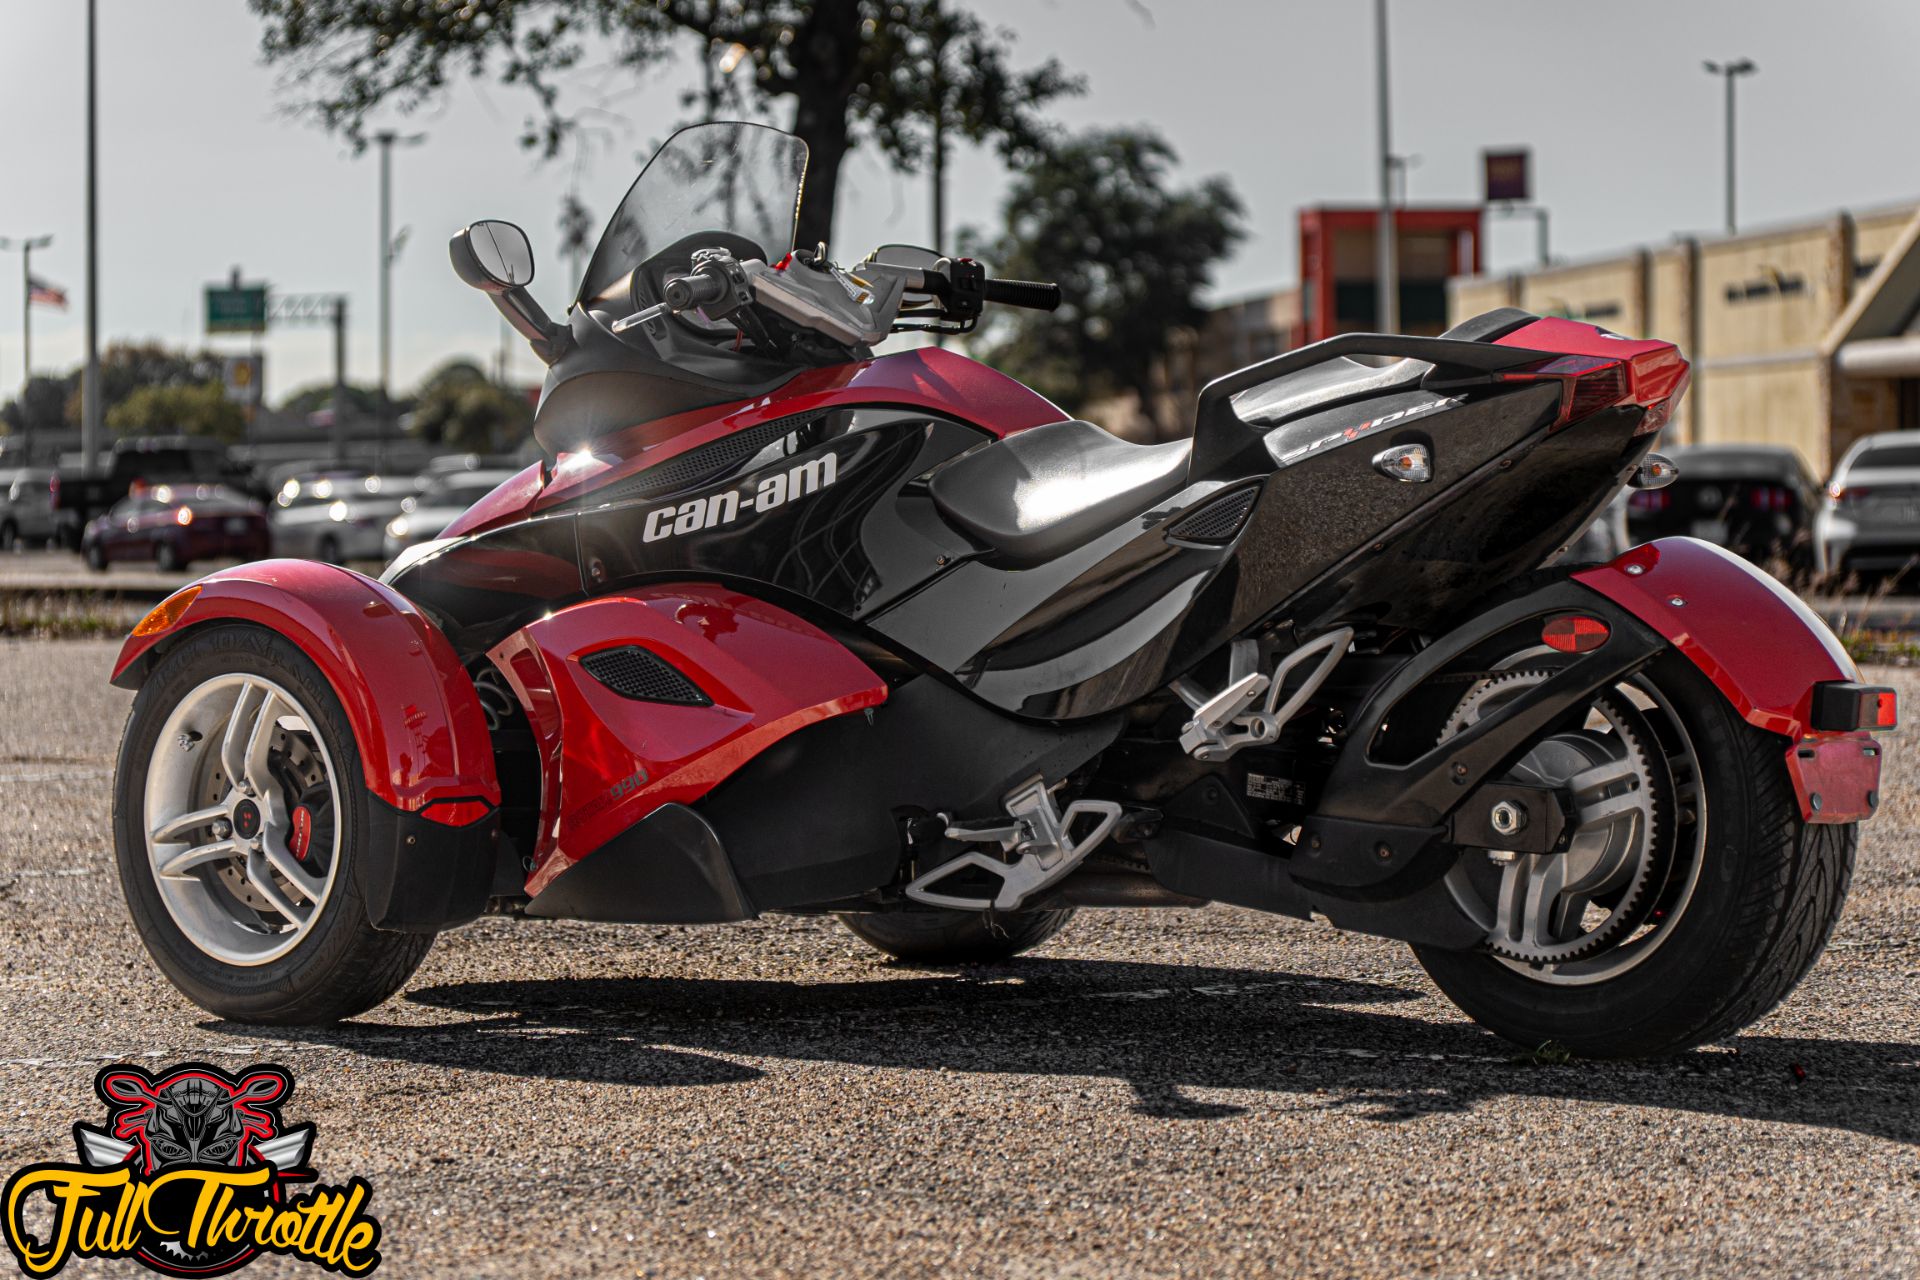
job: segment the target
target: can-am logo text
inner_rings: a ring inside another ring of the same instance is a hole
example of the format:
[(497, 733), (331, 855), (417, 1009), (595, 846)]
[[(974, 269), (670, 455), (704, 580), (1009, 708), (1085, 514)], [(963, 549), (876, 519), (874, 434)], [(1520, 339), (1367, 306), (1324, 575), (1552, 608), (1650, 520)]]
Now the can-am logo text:
[(659, 507), (649, 513), (643, 531), (644, 541), (650, 542), (729, 525), (739, 520), (743, 513), (763, 514), (837, 482), (838, 457), (832, 451), (788, 469), (717, 493)]

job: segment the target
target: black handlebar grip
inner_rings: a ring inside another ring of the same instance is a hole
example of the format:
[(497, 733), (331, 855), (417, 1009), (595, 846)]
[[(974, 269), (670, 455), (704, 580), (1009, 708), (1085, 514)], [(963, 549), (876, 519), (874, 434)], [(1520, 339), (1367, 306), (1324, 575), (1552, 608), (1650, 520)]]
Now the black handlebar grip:
[(681, 312), (724, 300), (728, 292), (728, 282), (718, 272), (698, 272), (694, 274), (670, 278), (663, 283), (663, 300), (672, 311)]
[(1005, 279), (990, 279), (985, 282), (985, 299), (990, 302), (1049, 312), (1056, 310), (1064, 299), (1059, 284), (1033, 282)]

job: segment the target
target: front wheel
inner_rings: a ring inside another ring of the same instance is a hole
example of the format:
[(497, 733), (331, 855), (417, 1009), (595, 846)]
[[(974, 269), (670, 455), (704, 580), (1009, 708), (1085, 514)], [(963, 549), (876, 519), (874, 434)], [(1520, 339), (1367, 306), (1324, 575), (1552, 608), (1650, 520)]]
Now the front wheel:
[[(1475, 952), (1415, 947), (1418, 958), (1441, 990), (1468, 1015), (1498, 1034), (1533, 1048), (1553, 1041), (1581, 1057), (1610, 1058), (1670, 1055), (1733, 1034), (1784, 1000), (1819, 957), (1842, 909), (1852, 869), (1857, 827), (1803, 823), (1785, 765), (1786, 740), (1748, 726), (1690, 661), (1671, 652), (1643, 672), (1596, 695), (1585, 714), (1543, 736), (1514, 768), (1516, 779), (1574, 789), (1580, 816), (1571, 844), (1563, 854), (1509, 856), (1466, 849), (1446, 882), (1459, 906), (1488, 926), (1488, 941)], [(1455, 733), (1540, 677), (1537, 654), (1521, 654), (1467, 695), (1446, 731)]]
[(329, 1022), (365, 1011), (396, 992), (427, 954), (433, 936), (374, 930), (356, 876), (374, 826), (357, 746), (338, 700), (323, 675), (292, 642), (261, 627), (219, 624), (196, 631), (158, 660), (135, 699), (120, 752), (115, 783), (115, 837), (119, 875), (134, 923), (156, 964), (190, 1000), (219, 1017), (252, 1023), (308, 1024)]
[(989, 912), (942, 909), (915, 909), (881, 913), (843, 914), (838, 917), (849, 930), (876, 949), (907, 963), (941, 965), (1001, 962), (1040, 945), (1063, 929), (1075, 912), (1069, 908), (1015, 912)]

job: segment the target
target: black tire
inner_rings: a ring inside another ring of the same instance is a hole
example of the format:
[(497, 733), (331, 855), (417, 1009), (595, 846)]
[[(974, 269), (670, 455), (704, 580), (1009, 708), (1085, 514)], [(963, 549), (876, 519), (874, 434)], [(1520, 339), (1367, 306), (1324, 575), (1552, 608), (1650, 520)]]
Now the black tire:
[(21, 545), (17, 526), (14, 521), (8, 520), (0, 523), (0, 551), (11, 552), (21, 549)]
[(316, 559), (327, 564), (338, 565), (342, 563), (342, 556), (338, 541), (331, 534), (322, 538), (317, 548)]
[[(357, 745), (337, 698), (321, 673), (292, 642), (262, 627), (218, 624), (198, 630), (158, 660), (135, 699), (123, 739), (116, 772), (114, 828), (119, 875), (132, 917), (150, 955), (175, 986), (198, 1006), (221, 1018), (260, 1024), (322, 1024), (364, 1013), (397, 992), (429, 952), (434, 935), (379, 931), (370, 924), (357, 873), (365, 833), (373, 830)], [(233, 671), (264, 676), (280, 684), (310, 708), (340, 779), (341, 860), (332, 888), (310, 933), (286, 954), (261, 965), (227, 964), (200, 950), (174, 922), (155, 886), (143, 828), (143, 789), (158, 734), (173, 706), (205, 680)]]
[(154, 560), (156, 569), (162, 572), (177, 572), (185, 568), (187, 562), (182, 557), (177, 547), (172, 542), (162, 541), (156, 545)]
[(906, 963), (933, 965), (974, 964), (1002, 962), (1042, 944), (1063, 929), (1076, 912), (1070, 908), (1006, 913), (937, 909), (919, 909), (877, 913), (843, 914), (838, 917), (849, 930), (875, 948)]
[(1663, 943), (1635, 967), (1591, 985), (1571, 986), (1543, 982), (1484, 952), (1415, 947), (1416, 956), (1442, 991), (1469, 1016), (1490, 1030), (1532, 1049), (1553, 1042), (1584, 1058), (1663, 1057), (1728, 1037), (1762, 1017), (1788, 995), (1819, 958), (1844, 906), (1858, 838), (1857, 826), (1804, 824), (1784, 761), (1788, 740), (1748, 726), (1688, 659), (1669, 653), (1648, 671), (1678, 713), (1700, 760), (1707, 823), (1699, 880)]
[(91, 570), (104, 573), (108, 570), (109, 564), (102, 544), (95, 542), (85, 548), (85, 561)]

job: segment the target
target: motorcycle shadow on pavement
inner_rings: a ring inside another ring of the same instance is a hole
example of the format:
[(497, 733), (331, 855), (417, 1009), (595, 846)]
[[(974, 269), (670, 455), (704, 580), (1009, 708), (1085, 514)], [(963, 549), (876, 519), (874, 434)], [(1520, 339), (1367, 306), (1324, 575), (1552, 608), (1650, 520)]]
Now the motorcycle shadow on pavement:
[[(1389, 1007), (1434, 997), (1394, 984), (1278, 972), (1030, 957), (1007, 965), (919, 971), (887, 979), (813, 982), (642, 977), (453, 983), (417, 989), (402, 999), (469, 1019), (418, 1026), (362, 1021), (295, 1031), (210, 1024), (223, 1032), (296, 1038), (378, 1058), (530, 1077), (666, 1088), (735, 1083), (768, 1075), (780, 1059), (908, 1070), (1115, 1079), (1130, 1085), (1140, 1114), (1191, 1121), (1224, 1118), (1274, 1105), (1342, 1112), (1373, 1122), (1401, 1123), (1513, 1096), (1644, 1107), (1836, 1128), (1905, 1143), (1920, 1143), (1920, 1120), (1910, 1103), (1920, 1082), (1920, 1045), (1753, 1035), (1664, 1062), (1565, 1061), (1550, 1052), (1527, 1053), (1467, 1023), (1391, 1012)], [(1228, 1091), (1232, 1098), (1195, 1099), (1192, 1090)]]

